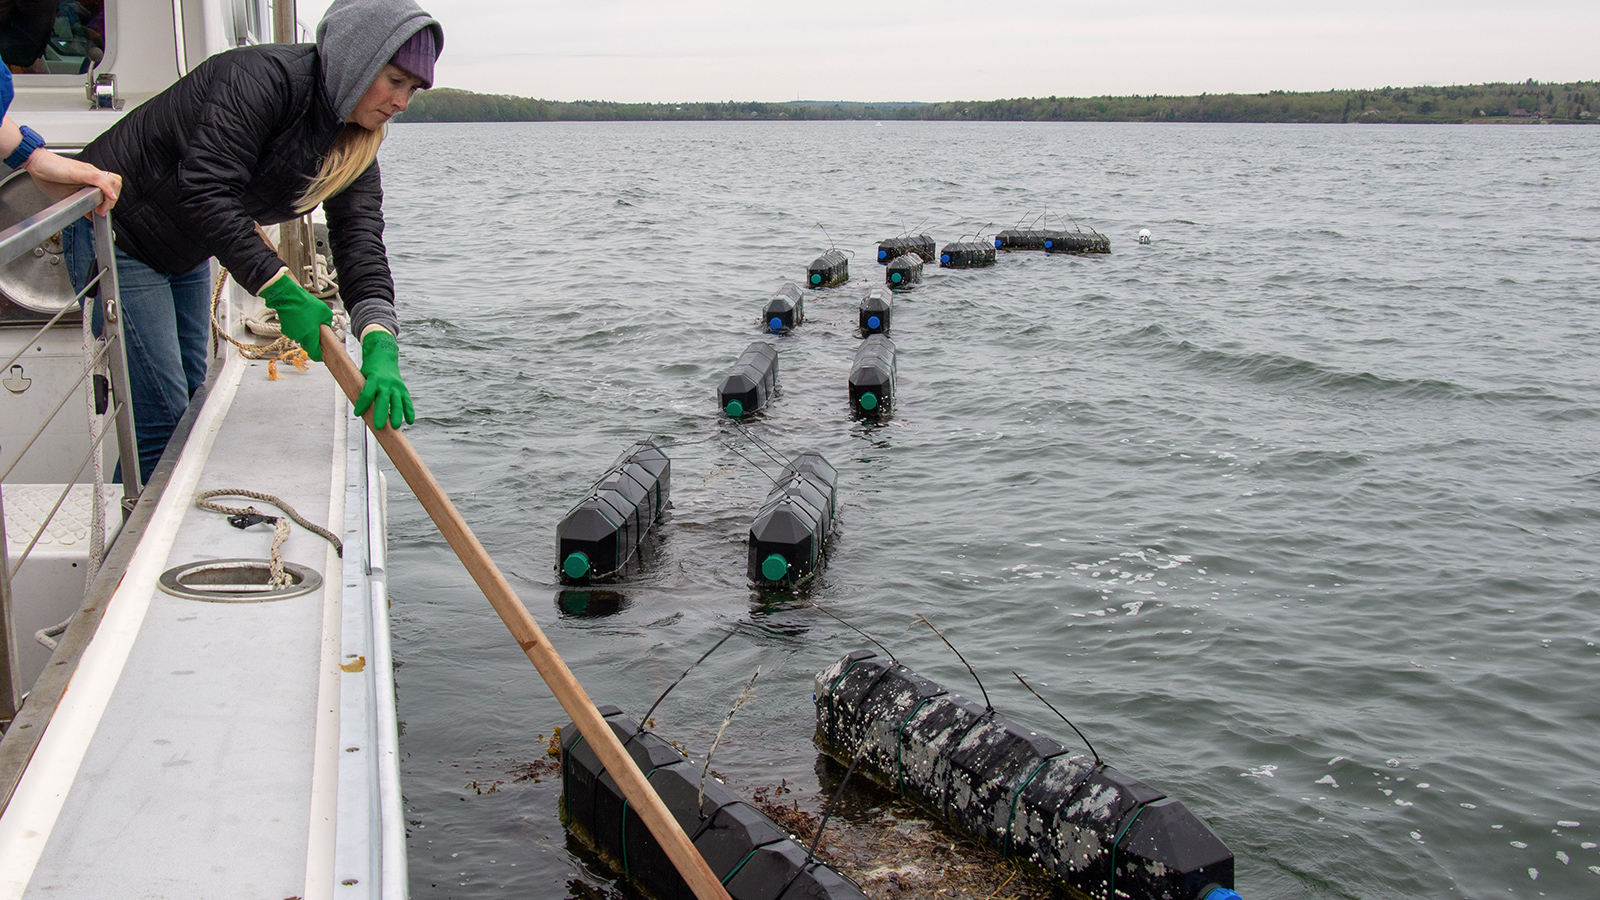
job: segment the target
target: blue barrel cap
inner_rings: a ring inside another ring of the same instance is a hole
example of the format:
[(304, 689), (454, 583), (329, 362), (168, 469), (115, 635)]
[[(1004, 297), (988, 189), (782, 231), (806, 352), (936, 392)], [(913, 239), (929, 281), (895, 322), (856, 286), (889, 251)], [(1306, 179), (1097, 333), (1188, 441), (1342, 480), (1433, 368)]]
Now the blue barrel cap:
[(780, 554), (771, 554), (761, 563), (761, 570), (763, 577), (770, 581), (780, 581), (784, 579), (788, 572), (789, 565), (786, 559)]
[(890, 278), (892, 282), (897, 284), (901, 282), (903, 277), (902, 273), (898, 272), (894, 272), (890, 274)]
[(1003, 243), (1001, 239), (997, 237), (994, 240), (994, 244), (997, 249), (1001, 247)]
[(1053, 248), (1053, 240), (1047, 239), (1044, 245), (1046, 249)]
[(741, 402), (737, 400), (730, 400), (724, 408), (724, 410), (729, 417), (738, 418), (742, 416), (744, 410)]
[(947, 253), (943, 253), (945, 254), (941, 254), (941, 263), (949, 263), (951, 256)]
[(1199, 900), (1242, 900), (1239, 894), (1232, 889), (1216, 886), (1199, 898)]
[(878, 258), (881, 260), (886, 258), (888, 254), (887, 251), (888, 250), (880, 249), (878, 251)]
[(867, 324), (870, 329), (876, 329), (880, 327), (881, 321), (879, 317), (875, 315), (868, 317)]
[(819, 273), (812, 273), (810, 276), (810, 282), (813, 284), (820, 284), (822, 280), (822, 275)]
[(863, 409), (869, 411), (874, 410), (879, 404), (879, 400), (875, 394), (871, 392), (864, 392), (858, 402)]
[(783, 326), (783, 322), (781, 318), (774, 316), (768, 323), (770, 330), (777, 332), (782, 330)]
[(564, 573), (570, 578), (576, 579), (586, 577), (592, 569), (589, 558), (582, 551), (576, 551), (569, 554), (563, 562), (562, 567)]

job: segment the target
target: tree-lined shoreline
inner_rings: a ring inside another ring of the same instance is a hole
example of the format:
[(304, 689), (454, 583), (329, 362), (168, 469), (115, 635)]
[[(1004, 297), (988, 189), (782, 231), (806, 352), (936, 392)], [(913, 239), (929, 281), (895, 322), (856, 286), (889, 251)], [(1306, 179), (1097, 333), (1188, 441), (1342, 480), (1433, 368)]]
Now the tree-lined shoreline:
[(1286, 123), (1529, 123), (1592, 124), (1600, 121), (1600, 81), (1549, 83), (1530, 80), (1525, 82), (1304, 92), (1275, 91), (1258, 94), (1204, 94), (1192, 96), (1154, 96), (1046, 97), (928, 103), (867, 103), (822, 101), (685, 103), (623, 103), (608, 101), (555, 101), (444, 88), (418, 93), (398, 122), (689, 121), (854, 120)]

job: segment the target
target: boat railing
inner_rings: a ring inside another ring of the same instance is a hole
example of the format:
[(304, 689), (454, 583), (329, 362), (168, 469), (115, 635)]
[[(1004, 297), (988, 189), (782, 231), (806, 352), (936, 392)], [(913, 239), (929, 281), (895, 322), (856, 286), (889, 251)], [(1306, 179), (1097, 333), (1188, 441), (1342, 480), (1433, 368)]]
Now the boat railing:
[[(84, 585), (92, 582), (105, 548), (103, 497), (102, 447), (114, 421), (122, 479), (123, 511), (130, 510), (141, 488), (116, 271), (113, 265), (98, 264), (84, 288), (32, 334), (0, 366), (0, 373), (17, 373), (13, 366), (74, 311), (81, 311), (84, 347), (82, 368), (63, 388), (57, 380), (47, 387), (60, 389), (59, 399), (14, 452), (0, 457), (0, 548), (22, 543), (23, 549), (13, 562), (9, 549), (0, 557), (0, 726), (12, 721), (29, 687), (22, 683), (13, 591), (19, 573), (93, 463), (90, 522), (90, 557)], [(80, 460), (51, 460), (52, 469), (71, 472), (54, 497), (45, 496), (38, 506), (49, 511), (30, 518), (30, 534), (9, 536), (5, 502), (6, 485), (22, 460), (75, 398), (83, 399), (90, 418), (89, 445)], [(102, 201), (99, 189), (86, 187), (0, 231), (0, 268), (31, 251), (75, 221), (89, 214)], [(96, 261), (114, 260), (111, 216), (92, 216)]]

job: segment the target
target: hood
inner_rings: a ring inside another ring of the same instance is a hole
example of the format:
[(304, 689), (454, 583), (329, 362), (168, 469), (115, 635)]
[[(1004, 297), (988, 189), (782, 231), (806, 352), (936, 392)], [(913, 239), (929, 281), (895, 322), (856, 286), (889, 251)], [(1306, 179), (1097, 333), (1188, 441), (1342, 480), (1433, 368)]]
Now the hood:
[(334, 0), (317, 27), (316, 40), (325, 91), (340, 120), (347, 120), (372, 81), (402, 45), (423, 28), (434, 29), (436, 47), (442, 51), (444, 38), (442, 26), (412, 0)]

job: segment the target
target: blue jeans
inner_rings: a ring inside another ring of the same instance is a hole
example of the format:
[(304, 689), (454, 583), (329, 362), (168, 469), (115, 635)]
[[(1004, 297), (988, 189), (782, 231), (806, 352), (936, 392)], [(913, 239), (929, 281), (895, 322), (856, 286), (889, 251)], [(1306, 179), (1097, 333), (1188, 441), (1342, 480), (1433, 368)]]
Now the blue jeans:
[[(149, 480), (192, 396), (205, 381), (210, 333), (209, 262), (183, 274), (169, 275), (156, 271), (117, 248), (115, 253), (133, 412), (142, 480)], [(64, 258), (75, 289), (81, 291), (95, 269), (92, 224), (81, 218), (63, 231)], [(93, 325), (98, 335), (102, 325), (97, 307)]]

